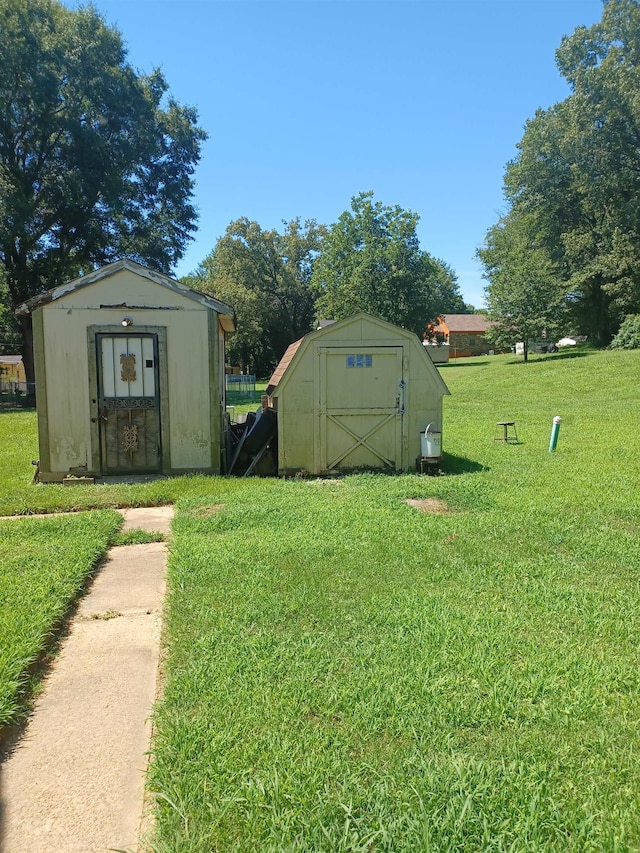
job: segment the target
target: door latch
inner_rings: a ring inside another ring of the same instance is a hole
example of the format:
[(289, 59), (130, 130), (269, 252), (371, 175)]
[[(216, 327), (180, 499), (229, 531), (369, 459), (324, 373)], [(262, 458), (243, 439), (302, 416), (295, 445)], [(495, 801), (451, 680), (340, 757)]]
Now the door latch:
[(92, 423), (95, 423), (99, 421), (106, 422), (108, 419), (108, 408), (104, 405), (98, 417), (92, 417), (91, 420)]

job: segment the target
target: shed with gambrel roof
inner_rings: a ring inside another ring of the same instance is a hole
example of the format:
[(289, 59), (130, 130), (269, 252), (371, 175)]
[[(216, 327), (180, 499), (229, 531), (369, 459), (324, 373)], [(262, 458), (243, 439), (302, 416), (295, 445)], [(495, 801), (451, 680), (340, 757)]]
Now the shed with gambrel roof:
[(290, 345), (271, 378), (268, 388), (270, 403), (277, 411), (278, 431), (278, 470), (281, 475), (303, 471), (314, 474), (325, 474), (340, 471), (371, 469), (400, 472), (414, 469), (421, 450), (420, 434), (430, 423), (433, 432), (442, 432), (442, 400), (449, 390), (415, 334), (371, 315), (361, 312), (314, 331)]

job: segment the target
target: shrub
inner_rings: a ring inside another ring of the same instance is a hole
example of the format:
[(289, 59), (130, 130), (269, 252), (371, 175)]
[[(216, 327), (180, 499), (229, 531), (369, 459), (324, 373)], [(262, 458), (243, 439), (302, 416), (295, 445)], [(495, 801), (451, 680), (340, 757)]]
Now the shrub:
[(617, 334), (611, 343), (609, 348), (635, 349), (640, 348), (640, 314), (635, 315), (629, 315), (622, 324)]

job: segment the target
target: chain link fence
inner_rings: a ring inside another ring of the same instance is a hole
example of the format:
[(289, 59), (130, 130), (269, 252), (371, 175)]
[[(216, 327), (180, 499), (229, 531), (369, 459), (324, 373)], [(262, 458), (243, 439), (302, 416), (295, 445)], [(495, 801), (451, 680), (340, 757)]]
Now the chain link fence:
[(35, 399), (35, 383), (31, 383), (23, 381), (0, 381), (0, 407), (6, 408), (23, 407), (33, 407)]

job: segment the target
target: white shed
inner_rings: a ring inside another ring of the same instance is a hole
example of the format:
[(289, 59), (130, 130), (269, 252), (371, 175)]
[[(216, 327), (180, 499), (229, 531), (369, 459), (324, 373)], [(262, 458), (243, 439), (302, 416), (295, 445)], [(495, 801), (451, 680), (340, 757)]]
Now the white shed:
[(277, 410), (278, 434), (278, 472), (284, 475), (301, 471), (317, 474), (346, 470), (375, 469), (401, 472), (414, 468), (421, 453), (420, 433), (430, 424), (433, 432), (442, 432), (442, 399), (449, 391), (418, 337), (413, 333), (365, 313), (359, 313), (312, 332), (290, 346), (272, 376), (267, 391), (272, 406)]
[(138, 474), (220, 473), (225, 403), (224, 334), (235, 331), (235, 314), (230, 306), (130, 260), (120, 260), (29, 300), (19, 311), (32, 314), (33, 322), (41, 481), (60, 481), (69, 475), (95, 477)]

